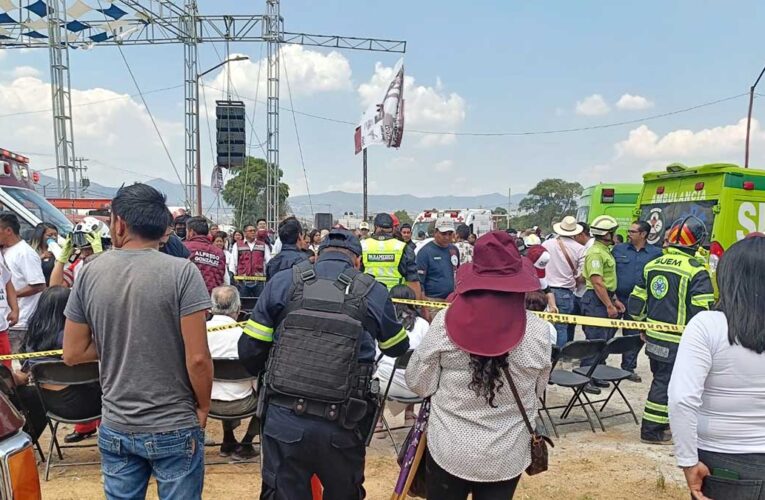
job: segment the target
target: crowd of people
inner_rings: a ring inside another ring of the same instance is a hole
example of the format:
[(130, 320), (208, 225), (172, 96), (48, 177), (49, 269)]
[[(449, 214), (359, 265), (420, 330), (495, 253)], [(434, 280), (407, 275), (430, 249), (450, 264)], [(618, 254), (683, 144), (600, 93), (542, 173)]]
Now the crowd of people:
[[(145, 184), (122, 187), (113, 200), (110, 223), (86, 216), (65, 239), (48, 223), (38, 225), (27, 244), (14, 214), (0, 212), (0, 353), (62, 350), (67, 365), (99, 361), (100, 383), (68, 386), (35, 385), (35, 366), (60, 359), (56, 356), (34, 357), (12, 368), (20, 405), (27, 411), (27, 432), (37, 438), (47, 423), (38, 389), (61, 416), (81, 421), (64, 440), (77, 443), (97, 434), (106, 498), (144, 498), (150, 476), (155, 475), (160, 498), (200, 498), (204, 482), (204, 430), (209, 414), (223, 420), (219, 455), (243, 462), (262, 454), (262, 499), (311, 499), (311, 477), (318, 476), (326, 498), (363, 498), (365, 445), (382, 431), (380, 386), (401, 400), (429, 400), (426, 469), (428, 499), (510, 499), (532, 457), (524, 414), (533, 420), (548, 384), (553, 350), (574, 340), (576, 324), (544, 322), (533, 311), (674, 324), (685, 327), (684, 333), (623, 329), (621, 334), (642, 336), (653, 375), (639, 436), (647, 444), (674, 444), (694, 498), (743, 498), (740, 488), (756, 486), (765, 491), (765, 433), (760, 432), (765, 396), (757, 382), (765, 380), (762, 286), (765, 269), (765, 235), (753, 234), (731, 247), (716, 270), (720, 297), (716, 303), (710, 273), (697, 255), (706, 237), (704, 224), (690, 215), (667, 228), (662, 249), (647, 243), (650, 225), (637, 220), (627, 228), (627, 242), (617, 242), (618, 221), (604, 215), (587, 224), (563, 216), (546, 238), (539, 229), (494, 231), (475, 237), (469, 227), (445, 217), (414, 241), (411, 226), (384, 212), (356, 227), (307, 231), (295, 216), (281, 220), (273, 234), (262, 219), (228, 234), (203, 217), (172, 216), (163, 195)], [(235, 381), (214, 380), (214, 360), (237, 360), (252, 377)], [(416, 405), (388, 403), (387, 409), (412, 426), (418, 418)], [(620, 366), (636, 384), (639, 348), (623, 354)], [(618, 329), (585, 325), (586, 340), (611, 340)], [(594, 379), (582, 389), (595, 395), (610, 384)], [(417, 306), (415, 299), (449, 302), (447, 309)], [(409, 351), (411, 358), (405, 370), (394, 370), (395, 359)], [(245, 418), (251, 418), (238, 439), (235, 433)], [(582, 360), (583, 367), (607, 360), (594, 358)]]

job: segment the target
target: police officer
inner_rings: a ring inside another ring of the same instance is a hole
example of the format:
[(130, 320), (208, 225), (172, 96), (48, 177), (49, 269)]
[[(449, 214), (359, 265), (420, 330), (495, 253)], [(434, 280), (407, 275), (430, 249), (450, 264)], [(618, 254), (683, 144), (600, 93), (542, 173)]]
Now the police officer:
[(290, 272), (278, 272), (266, 285), (238, 343), (239, 358), (251, 374), (258, 375), (265, 370), (260, 387), (260, 416), (264, 417), (262, 444), (262, 499), (311, 500), (310, 479), (315, 473), (323, 485), (325, 498), (339, 499), (364, 498), (365, 439), (373, 432), (377, 418), (373, 378), (376, 343), (384, 355), (395, 357), (404, 354), (409, 347), (407, 333), (399, 322), (385, 286), (359, 271), (362, 249), (357, 237), (345, 229), (332, 229), (319, 247), (319, 256), (315, 265), (305, 262), (297, 263)]
[[(595, 240), (592, 246), (586, 251), (583, 271), (586, 282), (586, 290), (581, 301), (582, 314), (589, 317), (610, 318), (616, 318), (625, 311), (625, 307), (614, 294), (617, 287), (616, 262), (609, 249), (615, 242), (614, 236), (619, 224), (612, 216), (604, 215), (596, 218), (590, 226), (590, 234)], [(610, 340), (614, 335), (617, 329), (608, 327), (583, 326), (584, 332), (588, 340), (597, 339)], [(599, 394), (600, 390), (597, 386), (608, 387), (608, 384), (594, 380), (583, 389), (591, 394)], [(589, 366), (596, 362), (596, 358), (582, 359), (582, 366)]]
[(399, 284), (407, 283), (415, 292), (417, 297), (421, 297), (419, 278), (418, 276), (414, 251), (403, 242), (394, 237), (394, 221), (388, 213), (378, 213), (374, 220), (375, 231), (373, 235), (361, 242), (363, 252), (362, 257), (362, 270), (376, 279), (390, 289)]
[[(704, 223), (695, 217), (689, 216), (674, 223), (666, 234), (666, 253), (646, 265), (643, 277), (633, 291), (628, 302), (630, 315), (639, 320), (644, 319), (649, 322), (661, 322), (685, 326), (696, 313), (708, 309), (714, 301), (714, 291), (709, 274), (701, 262), (694, 255), (708, 235)], [(641, 426), (641, 441), (650, 444), (671, 444), (671, 434), (669, 428), (667, 389), (682, 334), (646, 330), (645, 335), (646, 346), (645, 351), (649, 358), (653, 379), (646, 403)]]

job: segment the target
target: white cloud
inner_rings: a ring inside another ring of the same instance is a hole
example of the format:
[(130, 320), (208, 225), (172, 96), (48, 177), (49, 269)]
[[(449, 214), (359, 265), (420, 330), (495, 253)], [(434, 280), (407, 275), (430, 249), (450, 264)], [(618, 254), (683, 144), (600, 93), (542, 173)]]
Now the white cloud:
[(453, 160), (444, 160), (436, 163), (433, 168), (434, 172), (441, 173), (445, 173), (451, 171), (453, 168)]
[(594, 94), (587, 97), (580, 101), (577, 101), (575, 110), (577, 114), (587, 116), (595, 116), (607, 114), (610, 110), (609, 106), (600, 94)]
[(32, 77), (36, 78), (40, 76), (40, 71), (34, 67), (28, 66), (18, 66), (12, 70), (11, 75), (13, 79), (16, 79), (26, 77)]
[[(327, 189), (329, 191), (342, 191), (352, 193), (359, 193), (363, 192), (363, 183), (360, 179), (359, 181), (346, 181), (341, 183), (329, 185)], [(370, 192), (378, 188), (378, 183), (375, 181), (368, 181), (368, 191)]]
[[(282, 64), (281, 76), (283, 93), (286, 98), (287, 77), (293, 96), (310, 96), (318, 93), (352, 89), (350, 62), (339, 52), (333, 51), (326, 53), (310, 50), (298, 45), (286, 45), (282, 47), (280, 55)], [(259, 61), (248, 60), (232, 62), (222, 69), (210, 80), (205, 84), (216, 89), (225, 89), (228, 77), (227, 70), (231, 72), (232, 94), (238, 93), (249, 98), (254, 98), (256, 94), (256, 86), (259, 81), (260, 87), (257, 91), (258, 100), (265, 101), (267, 97), (266, 83), (267, 79), (267, 57)]]
[(620, 98), (616, 104), (616, 107), (623, 110), (643, 110), (651, 108), (655, 105), (653, 102), (642, 96), (625, 93)]
[[(414, 135), (406, 133), (407, 128), (430, 130), (448, 132), (453, 132), (462, 124), (466, 115), (466, 100), (455, 92), (448, 93), (444, 89), (441, 80), (437, 78), (435, 86), (416, 85), (414, 76), (405, 76), (404, 92), (405, 108), (405, 122), (404, 143)], [(378, 62), (375, 66), (375, 72), (368, 82), (361, 84), (358, 88), (358, 92), (361, 98), (363, 110), (380, 100), (384, 94), (393, 76), (393, 67), (387, 67)], [(420, 136), (419, 145), (425, 147), (450, 144), (455, 141), (456, 135), (448, 134), (433, 134)]]
[[(178, 182), (144, 107), (129, 97), (106, 89), (94, 88), (84, 90), (72, 89), (72, 105), (76, 155), (94, 159), (90, 166), (90, 176), (94, 181), (109, 185), (117, 185), (124, 181), (161, 177)], [(38, 153), (30, 154), (33, 169), (41, 170), (55, 166), (53, 142), (50, 84), (32, 76), (26, 76), (7, 83), (0, 83), (0, 109), (6, 114), (22, 113), (12, 116), (0, 117), (0, 131), (4, 146), (14, 151)], [(158, 119), (158, 125), (169, 148), (181, 176), (183, 176), (183, 127), (181, 122), (164, 122)], [(138, 173), (131, 173), (107, 167), (103, 163)], [(56, 176), (54, 171), (46, 171), (48, 175)]]
[[(746, 119), (742, 118), (737, 123), (694, 131), (686, 129), (676, 130), (661, 136), (644, 125), (630, 131), (627, 139), (616, 144), (616, 150), (617, 158), (626, 157), (631, 157), (643, 159), (666, 159), (671, 161), (688, 160), (696, 162), (707, 161), (733, 161), (743, 154), (746, 130)], [(763, 141), (765, 135), (761, 129), (758, 121), (753, 118), (751, 134), (753, 141)]]

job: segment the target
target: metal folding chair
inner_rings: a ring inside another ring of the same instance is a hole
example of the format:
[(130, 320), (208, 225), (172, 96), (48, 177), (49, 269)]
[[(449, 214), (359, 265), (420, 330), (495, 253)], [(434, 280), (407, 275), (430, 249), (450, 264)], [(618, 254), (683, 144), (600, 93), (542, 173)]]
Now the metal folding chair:
[(390, 389), (396, 373), (399, 370), (406, 370), (408, 364), (414, 350), (408, 350), (406, 353), (396, 358), (383, 395), (383, 407), (380, 413), (383, 424), (398, 456), (399, 451), (398, 446), (392, 434), (392, 430), (397, 430), (407, 427), (405, 426), (395, 427), (391, 428), (388, 423), (384, 415), (384, 406), (386, 401), (392, 401), (408, 405), (413, 404), (419, 404), (423, 402), (423, 399), (419, 397), (413, 398), (405, 398), (390, 395)]
[[(596, 431), (587, 408), (589, 406), (595, 416), (603, 431), (606, 431), (599, 417), (583, 388), (592, 381), (591, 373), (582, 374), (567, 370), (556, 368), (559, 362), (564, 359), (574, 361), (585, 359), (595, 356), (599, 359), (606, 344), (606, 340), (581, 340), (569, 342), (562, 347), (554, 360), (549, 382), (550, 385), (556, 385), (572, 389), (573, 395), (566, 405), (547, 406), (547, 393), (544, 394), (541, 400), (540, 417), (542, 411), (546, 414), (556, 437), (559, 437), (556, 426), (588, 422), (594, 433)], [(568, 416), (573, 407), (581, 407), (585, 414), (587, 420), (568, 420)], [(564, 408), (557, 425), (550, 413), (550, 410)], [(594, 371), (594, 365), (590, 371)]]
[[(591, 378), (607, 382), (613, 383), (613, 388), (605, 399), (593, 400), (591, 404), (603, 403), (598, 412), (600, 415), (600, 419), (610, 418), (628, 414), (632, 415), (635, 424), (638, 426), (639, 422), (631, 405), (619, 386), (622, 381), (630, 377), (631, 372), (603, 364), (597, 364), (593, 370), (588, 366), (576, 368), (572, 371), (579, 374), (591, 373)], [(607, 342), (600, 361), (605, 362), (610, 354), (622, 354), (636, 350), (640, 347), (643, 343), (639, 335), (630, 335), (626, 336), (614, 337)], [(606, 415), (602, 415), (602, 413), (614, 394), (618, 392), (628, 409), (627, 411)]]
[[(48, 482), (50, 467), (56, 467), (90, 465), (98, 464), (101, 462), (76, 462), (57, 464), (53, 464), (53, 449), (55, 445), (59, 461), (63, 461), (62, 448), (86, 448), (97, 447), (97, 444), (83, 445), (60, 445), (57, 439), (57, 430), (60, 423), (76, 424), (92, 422), (101, 418), (100, 411), (95, 415), (82, 419), (68, 419), (58, 415), (55, 411), (56, 402), (50, 403), (49, 392), (39, 387), (44, 384), (68, 386), (97, 383), (99, 382), (99, 366), (97, 362), (87, 363), (68, 367), (63, 361), (48, 361), (36, 363), (32, 366), (32, 373), (42, 405), (45, 410), (48, 423), (51, 433), (51, 440), (48, 452), (44, 479)], [(98, 399), (100, 404), (100, 394), (94, 392), (93, 397)]]
[[(258, 379), (249, 373), (237, 358), (213, 358), (213, 365), (214, 371), (213, 378), (214, 382), (247, 382), (251, 383)], [(235, 415), (214, 413), (212, 410), (208, 415), (209, 418), (221, 421), (235, 421), (254, 417), (257, 411), (255, 407), (251, 411)], [(215, 465), (229, 463), (250, 463), (255, 459), (232, 462), (205, 462), (209, 465)], [(206, 446), (219, 446), (220, 443), (211, 442), (206, 444)]]

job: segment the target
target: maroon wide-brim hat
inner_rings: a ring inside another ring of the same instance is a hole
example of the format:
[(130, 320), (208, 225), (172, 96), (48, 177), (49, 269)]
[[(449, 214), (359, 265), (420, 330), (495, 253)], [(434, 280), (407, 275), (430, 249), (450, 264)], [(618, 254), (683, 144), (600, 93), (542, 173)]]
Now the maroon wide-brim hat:
[(448, 337), (461, 349), (472, 354), (491, 357), (505, 354), (519, 344), (523, 337), (526, 326), (525, 292), (540, 290), (540, 281), (530, 260), (522, 257), (517, 248), (515, 239), (503, 231), (494, 231), (483, 236), (477, 240), (474, 251), (473, 262), (460, 267), (457, 273), (455, 293), (451, 296), (451, 304), (446, 313), (445, 321)]

